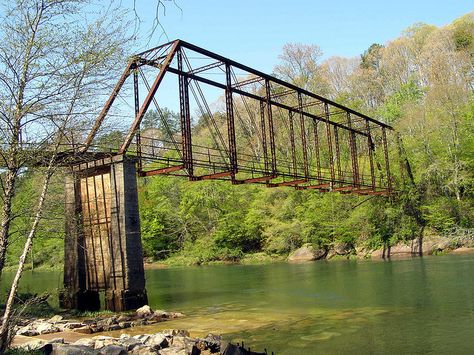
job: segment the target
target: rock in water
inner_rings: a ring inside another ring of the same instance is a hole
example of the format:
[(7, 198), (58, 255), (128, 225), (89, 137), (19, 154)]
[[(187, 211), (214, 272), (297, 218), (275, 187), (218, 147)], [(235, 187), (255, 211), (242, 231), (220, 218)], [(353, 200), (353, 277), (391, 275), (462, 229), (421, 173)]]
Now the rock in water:
[(322, 259), (327, 255), (327, 249), (318, 249), (314, 248), (311, 244), (307, 243), (300, 248), (291, 253), (288, 258), (288, 261), (292, 262), (296, 262), (311, 261)]
[(50, 323), (55, 323), (59, 322), (63, 320), (63, 317), (60, 315), (56, 315), (52, 317), (47, 321)]
[(30, 336), (35, 336), (39, 335), (39, 333), (36, 329), (32, 329), (30, 326), (26, 326), (21, 328), (16, 332), (17, 335)]
[(47, 334), (52, 333), (59, 332), (59, 328), (52, 324), (45, 322), (41, 322), (36, 325), (36, 329), (39, 334)]
[(73, 329), (74, 332), (85, 334), (92, 334), (92, 328), (90, 326), (86, 325), (87, 326), (84, 326), (76, 328)]

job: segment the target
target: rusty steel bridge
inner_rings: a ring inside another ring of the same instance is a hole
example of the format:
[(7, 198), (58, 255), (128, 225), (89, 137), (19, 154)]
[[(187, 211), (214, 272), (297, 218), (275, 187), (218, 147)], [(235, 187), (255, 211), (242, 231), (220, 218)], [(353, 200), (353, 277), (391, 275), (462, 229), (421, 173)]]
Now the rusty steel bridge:
[[(96, 309), (100, 306), (99, 291), (105, 291), (106, 307), (113, 310), (133, 309), (147, 303), (140, 234), (140, 222), (138, 210), (137, 178), (158, 175), (182, 176), (192, 181), (217, 179), (226, 180), (236, 185), (256, 183), (271, 187), (288, 186), (296, 189), (369, 195), (389, 195), (394, 191), (387, 140), (389, 125), (316, 94), (184, 41), (176, 40), (138, 54), (131, 58), (106, 103), (82, 144), (59, 154), (72, 169), (66, 184), (65, 292), (60, 303), (67, 308)], [(120, 117), (129, 117), (122, 140), (111, 142), (116, 146), (107, 148), (100, 140), (111, 126), (106, 120), (115, 113), (123, 111), (128, 102), (131, 113)], [(179, 108), (178, 122), (173, 123), (164, 111), (160, 97), (171, 98)], [(152, 126), (143, 127), (143, 119), (151, 107), (158, 118), (160, 129)]]
[[(79, 151), (84, 152), (98, 150), (93, 145), (94, 139), (127, 80), (133, 80), (134, 119), (122, 143), (114, 154), (129, 154), (138, 157), (138, 176), (148, 176), (162, 174), (184, 176), (193, 181), (211, 179), (226, 179), (235, 184), (262, 183), (269, 187), (292, 186), (298, 189), (312, 189), (361, 194), (389, 194), (393, 188), (387, 143), (387, 130), (393, 130), (389, 125), (311, 92), (181, 40), (177, 40), (132, 56), (128, 64)], [(177, 76), (179, 101), (180, 131), (173, 132), (163, 114), (157, 92), (166, 74)], [(165, 137), (155, 137), (140, 129), (140, 123), (151, 106), (160, 115)], [(218, 89), (225, 100), (225, 119), (212, 109), (206, 97), (207, 88)], [(190, 106), (192, 101), (212, 140), (207, 142), (194, 138), (195, 133)], [(224, 77), (219, 80), (215, 78), (216, 70)], [(144, 100), (139, 88), (146, 89)], [(194, 65), (192, 58), (196, 58), (201, 61)]]

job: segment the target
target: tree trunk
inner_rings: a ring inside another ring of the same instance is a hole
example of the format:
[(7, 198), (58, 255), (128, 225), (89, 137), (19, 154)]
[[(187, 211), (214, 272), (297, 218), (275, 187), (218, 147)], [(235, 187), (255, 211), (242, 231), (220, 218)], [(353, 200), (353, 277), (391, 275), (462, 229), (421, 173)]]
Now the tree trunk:
[(27, 256), (30, 249), (40, 221), (42, 216), (44, 204), (53, 170), (51, 165), (49, 166), (44, 180), (41, 194), (38, 201), (37, 210), (35, 217), (26, 241), (24, 247), (23, 251), (20, 257), (17, 271), (13, 280), (2, 319), (2, 324), (0, 328), (0, 353), (4, 353), (9, 346), (14, 336), (13, 332), (15, 325), (12, 321), (14, 313), (13, 306), (19, 282), (23, 272)]
[(418, 237), (418, 252), (419, 256), (423, 256), (423, 241), (424, 233), (425, 225), (421, 226), (420, 231)]
[(16, 174), (14, 171), (8, 170), (6, 177), (4, 194), (3, 198), (2, 219), (0, 229), (0, 279), (4, 267), (8, 242), (9, 233), (12, 216), (11, 215), (12, 200), (13, 200), (15, 184), (16, 180)]
[(36, 37), (39, 24), (42, 17), (45, 4), (42, 4), (38, 11), (35, 21), (31, 25), (31, 33), (27, 45), (23, 62), (19, 88), (16, 94), (17, 100), (15, 107), (15, 112), (11, 122), (11, 139), (10, 146), (7, 153), (6, 159), (8, 168), (3, 196), (3, 200), (2, 219), (0, 229), (0, 279), (4, 267), (12, 217), (11, 210), (12, 202), (15, 192), (15, 185), (17, 178), (19, 167), (19, 152), (21, 141), (21, 125), (24, 112), (24, 102), (25, 92), (27, 85), (30, 68), (30, 64), (31, 56)]

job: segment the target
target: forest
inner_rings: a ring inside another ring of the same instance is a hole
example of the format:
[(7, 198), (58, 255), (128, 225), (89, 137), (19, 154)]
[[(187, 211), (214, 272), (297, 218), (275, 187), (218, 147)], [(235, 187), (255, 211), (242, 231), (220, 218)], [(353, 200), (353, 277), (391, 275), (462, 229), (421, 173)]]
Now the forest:
[[(177, 265), (189, 265), (218, 262), (262, 262), (284, 259), (292, 251), (306, 243), (328, 250), (338, 245), (345, 245), (357, 250), (371, 250), (433, 234), (455, 238), (472, 237), (474, 223), (474, 13), (469, 13), (443, 27), (420, 23), (407, 28), (399, 37), (385, 44), (374, 43), (357, 58), (325, 57), (317, 45), (290, 43), (284, 46), (273, 75), (392, 125), (397, 133), (390, 136), (389, 147), (395, 178), (396, 193), (392, 196), (361, 196), (296, 190), (289, 187), (270, 189), (260, 186), (237, 186), (219, 181), (191, 182), (181, 178), (161, 176), (139, 179), (139, 191), (142, 239), (146, 261)], [(64, 176), (59, 172), (53, 176), (42, 219), (27, 261), (31, 267), (59, 267), (63, 258), (64, 209), (63, 202)], [(5, 265), (15, 265), (21, 252), (31, 216), (20, 212), (35, 202), (42, 176), (33, 171), (24, 171), (19, 177), (13, 208), (16, 216)], [(150, 111), (145, 117), (143, 129), (152, 129), (159, 135), (162, 128), (156, 119), (156, 112)], [(203, 141), (208, 139), (208, 132), (197, 117), (193, 128)], [(178, 113), (165, 109), (169, 125), (176, 128), (179, 123)], [(104, 140), (112, 140), (122, 132), (111, 132)]]

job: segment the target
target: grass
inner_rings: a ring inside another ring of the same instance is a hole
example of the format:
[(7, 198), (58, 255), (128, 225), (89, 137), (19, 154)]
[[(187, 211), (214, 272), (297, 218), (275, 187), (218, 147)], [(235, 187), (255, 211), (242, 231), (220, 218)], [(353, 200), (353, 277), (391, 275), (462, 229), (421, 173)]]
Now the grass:
[(101, 310), (99, 311), (86, 311), (82, 312), (78, 311), (70, 311), (71, 315), (76, 317), (83, 318), (99, 318), (105, 316), (110, 316), (118, 314), (118, 312), (114, 312), (109, 310)]
[(271, 254), (271, 255), (264, 252), (257, 252), (259, 253), (244, 254), (240, 259), (232, 260), (204, 260), (201, 258), (194, 255), (186, 255), (182, 253), (178, 253), (173, 255), (166, 259), (159, 262), (160, 265), (164, 265), (173, 267), (186, 266), (209, 265), (243, 264), (246, 265), (267, 264), (271, 263), (280, 262), (286, 260), (286, 255)]
[(272, 254), (270, 255), (266, 253), (262, 252), (257, 252), (259, 253), (253, 253), (244, 255), (244, 256), (240, 261), (241, 264), (247, 265), (268, 264), (272, 263), (285, 261), (288, 257), (286, 255)]

